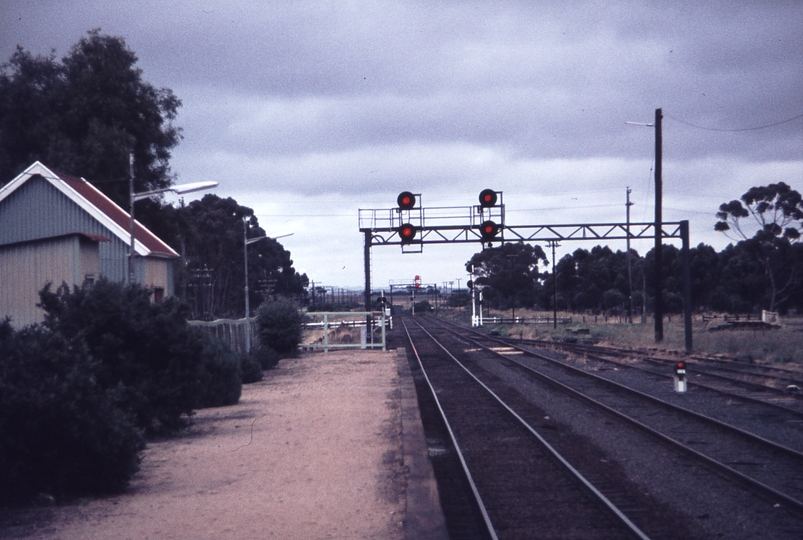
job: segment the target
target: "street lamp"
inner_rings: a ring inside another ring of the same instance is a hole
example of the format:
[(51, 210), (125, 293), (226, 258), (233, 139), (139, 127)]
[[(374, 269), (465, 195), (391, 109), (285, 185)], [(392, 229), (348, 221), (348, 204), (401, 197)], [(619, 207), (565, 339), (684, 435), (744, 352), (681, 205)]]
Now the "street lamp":
[(211, 181), (190, 183), (137, 193), (134, 192), (134, 176), (133, 171), (134, 157), (133, 152), (129, 154), (129, 184), (130, 206), (130, 238), (129, 261), (129, 272), (128, 281), (129, 285), (135, 282), (135, 270), (134, 266), (135, 250), (135, 228), (134, 205), (136, 201), (151, 197), (151, 196), (167, 192), (173, 192), (178, 194), (182, 194), (200, 191), (210, 189), (217, 186), (217, 182)]
[(249, 239), (247, 237), (247, 223), (248, 217), (243, 217), (244, 231), (244, 266), (245, 288), (245, 320), (246, 324), (245, 347), (245, 352), (247, 355), (250, 351), (251, 339), (250, 311), (249, 287), (248, 282), (248, 266), (247, 247), (251, 244), (269, 238), (276, 239), (290, 236), (294, 233), (286, 233), (273, 237), (265, 236), (261, 236)]

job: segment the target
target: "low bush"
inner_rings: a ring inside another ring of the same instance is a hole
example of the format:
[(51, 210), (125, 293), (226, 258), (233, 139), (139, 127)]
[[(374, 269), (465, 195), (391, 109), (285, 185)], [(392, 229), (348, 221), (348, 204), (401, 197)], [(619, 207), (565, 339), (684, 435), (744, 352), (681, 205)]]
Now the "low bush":
[(256, 377), (254, 367), (217, 340), (204, 336), (186, 323), (187, 308), (173, 298), (151, 304), (148, 291), (137, 285), (127, 286), (101, 279), (97, 283), (71, 289), (65, 285), (53, 292), (47, 287), (40, 292), (41, 306), (45, 311), (45, 322), (15, 332), (8, 321), (0, 321), (0, 504), (26, 503), (42, 492), (63, 500), (76, 497), (100, 495), (122, 490), (136, 471), (147, 436), (174, 433), (183, 426), (195, 407), (235, 404), (241, 395), (243, 365), (247, 366), (249, 377)]
[(126, 286), (103, 278), (94, 284), (70, 288), (63, 284), (54, 293), (47, 287), (40, 293), (41, 307), (46, 311), (44, 327), (73, 341), (80, 340), (84, 342), (90, 355), (98, 361), (97, 382), (103, 388), (121, 388), (123, 405), (134, 415), (137, 425), (149, 434), (162, 434), (176, 431), (185, 425), (185, 418), (198, 403), (202, 389), (198, 384), (202, 356), (204, 352), (203, 342), (187, 324), (188, 308), (172, 297), (158, 303), (151, 303), (149, 291), (138, 285)]
[(236, 404), (240, 398), (242, 387), (241, 359), (239, 354), (232, 351), (222, 342), (201, 332), (197, 332), (197, 338), (203, 345), (200, 360), (200, 368), (199, 379), (201, 388), (197, 407), (215, 407)]
[(248, 384), (260, 381), (263, 377), (263, 369), (256, 357), (254, 353), (255, 349), (248, 355), (241, 355), (241, 360), (242, 384)]
[(260, 366), (262, 370), (268, 370), (273, 368), (279, 363), (280, 356), (277, 352), (268, 346), (264, 344), (252, 349), (251, 355)]
[(261, 346), (271, 349), (280, 355), (294, 353), (302, 339), (304, 319), (303, 315), (297, 307), (291, 300), (283, 298), (261, 304), (258, 310), (256, 320)]
[(97, 377), (99, 365), (80, 342), (72, 342), (59, 335), (37, 327), (31, 327), (16, 333), (6, 320), (0, 324), (0, 447), (0, 504), (24, 504), (43, 492), (63, 501), (82, 496), (117, 492), (126, 487), (139, 465), (139, 451), (144, 448), (145, 440), (132, 415), (123, 404), (123, 393), (119, 387), (103, 388)]

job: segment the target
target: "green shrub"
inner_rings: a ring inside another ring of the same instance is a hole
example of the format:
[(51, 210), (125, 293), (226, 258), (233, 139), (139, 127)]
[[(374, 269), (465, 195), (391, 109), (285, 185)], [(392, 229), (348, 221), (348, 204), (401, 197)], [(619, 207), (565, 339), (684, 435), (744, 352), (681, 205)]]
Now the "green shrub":
[(295, 351), (302, 339), (304, 318), (300, 311), (293, 302), (286, 298), (260, 304), (257, 314), (256, 323), (261, 345), (269, 348), (280, 354), (291, 354)]
[(247, 355), (241, 355), (241, 361), (242, 383), (247, 384), (257, 382), (263, 379), (263, 370), (253, 351), (257, 349), (253, 349), (251, 354)]
[(242, 389), (241, 358), (239, 354), (231, 351), (222, 341), (197, 331), (197, 339), (202, 342), (202, 352), (200, 358), (201, 369), (199, 375), (201, 390), (198, 403), (198, 407), (215, 407), (235, 404), (239, 400)]
[(78, 341), (68, 341), (62, 336), (35, 326), (15, 333), (6, 320), (0, 323), (0, 446), (0, 504), (21, 504), (31, 500), (41, 493), (47, 493), (61, 500), (82, 496), (117, 492), (123, 489), (138, 469), (140, 452), (144, 447), (144, 435), (136, 426), (133, 417), (122, 404), (123, 397), (119, 387), (105, 388), (98, 382), (99, 363), (91, 359), (86, 348)]
[(46, 312), (44, 326), (68, 340), (84, 341), (90, 355), (98, 361), (97, 382), (103, 388), (120, 388), (122, 406), (134, 415), (137, 425), (150, 434), (173, 432), (185, 425), (185, 415), (189, 415), (199, 400), (201, 388), (198, 383), (203, 344), (186, 323), (188, 308), (172, 297), (158, 303), (151, 303), (149, 291), (138, 285), (127, 286), (101, 278), (97, 283), (71, 289), (64, 284), (54, 293), (48, 286), (40, 292), (41, 306)]
[(434, 307), (426, 300), (422, 300), (424, 301), (419, 301), (414, 303), (415, 313), (420, 314), (434, 312)]
[(263, 370), (268, 370), (273, 368), (279, 363), (280, 355), (275, 350), (263, 344), (251, 350), (251, 355)]

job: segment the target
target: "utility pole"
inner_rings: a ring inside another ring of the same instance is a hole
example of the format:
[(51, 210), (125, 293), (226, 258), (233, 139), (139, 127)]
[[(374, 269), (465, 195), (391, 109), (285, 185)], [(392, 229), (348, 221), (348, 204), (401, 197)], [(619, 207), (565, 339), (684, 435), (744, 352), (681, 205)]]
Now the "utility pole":
[(317, 310), (316, 309), (315, 296), (315, 283), (314, 281), (310, 281), (312, 290), (312, 303), (313, 311)]
[(245, 284), (244, 288), (245, 300), (245, 344), (244, 349), (246, 354), (250, 353), (251, 338), (250, 315), (250, 306), (248, 276), (248, 260), (247, 255), (248, 249), (248, 240), (247, 236), (248, 224), (248, 220), (247, 216), (243, 216), (244, 234), (243, 233), (244, 243), (244, 278)]
[(628, 185), (626, 192), (626, 230), (627, 238), (626, 242), (627, 256), (628, 282), (629, 286), (628, 295), (627, 317), (628, 323), (632, 324), (632, 315), (633, 307), (632, 296), (633, 292), (632, 275), (630, 236), (630, 208), (633, 204), (630, 199), (631, 190)]
[(135, 282), (135, 231), (134, 205), (135, 201), (134, 192), (134, 154), (132, 150), (129, 154), (129, 185), (130, 207), (130, 236), (129, 259), (129, 267), (128, 284), (130, 285)]
[(654, 312), (655, 320), (655, 343), (663, 342), (663, 309), (662, 286), (662, 111), (659, 107), (655, 112), (655, 308)]

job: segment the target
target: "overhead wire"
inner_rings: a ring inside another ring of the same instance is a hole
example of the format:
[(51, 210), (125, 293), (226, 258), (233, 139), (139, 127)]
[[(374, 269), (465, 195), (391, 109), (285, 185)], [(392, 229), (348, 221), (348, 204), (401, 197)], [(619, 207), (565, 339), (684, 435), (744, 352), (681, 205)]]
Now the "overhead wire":
[(791, 122), (798, 119), (803, 118), (803, 113), (797, 115), (793, 117), (780, 121), (758, 126), (743, 128), (727, 129), (702, 126), (680, 119), (664, 113), (664, 116), (679, 123), (701, 130), (719, 132), (743, 132), (759, 130), (777, 126)]

